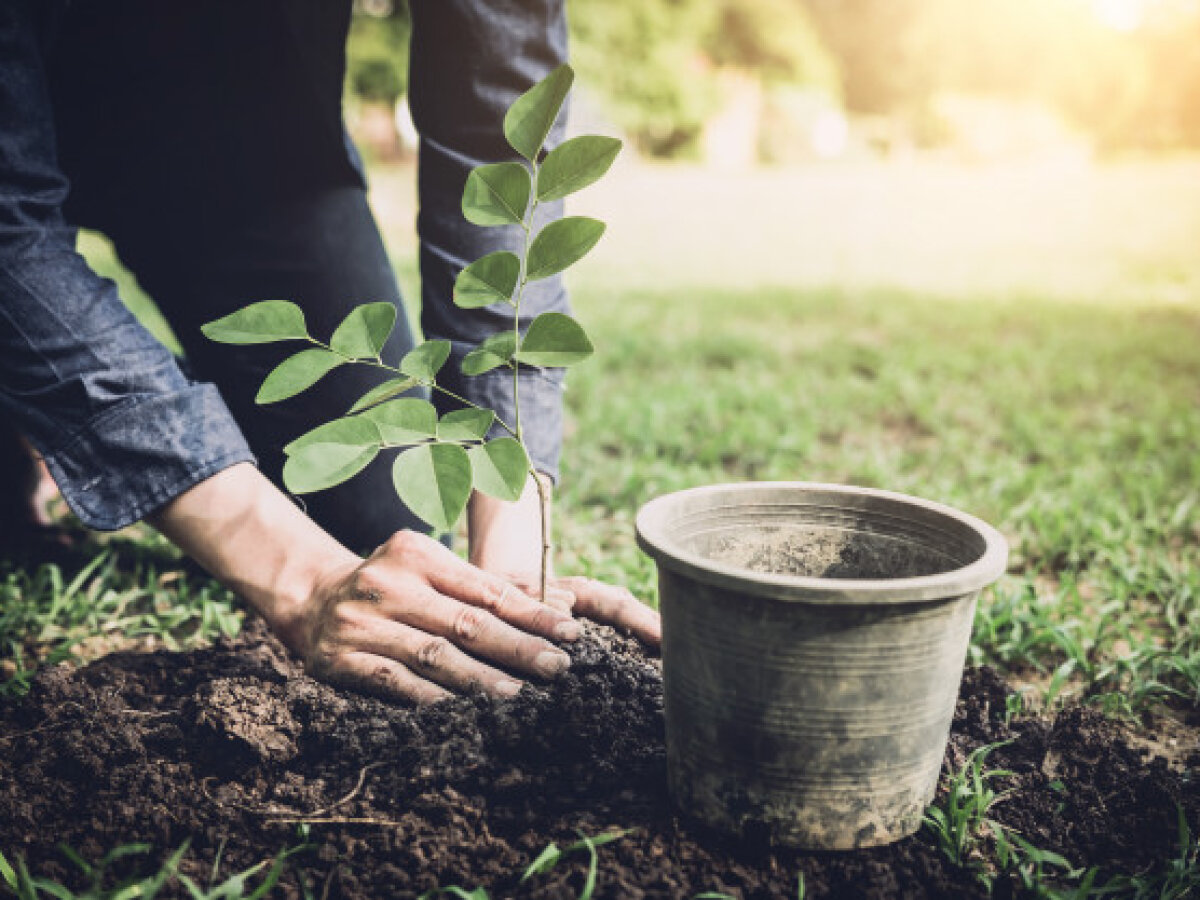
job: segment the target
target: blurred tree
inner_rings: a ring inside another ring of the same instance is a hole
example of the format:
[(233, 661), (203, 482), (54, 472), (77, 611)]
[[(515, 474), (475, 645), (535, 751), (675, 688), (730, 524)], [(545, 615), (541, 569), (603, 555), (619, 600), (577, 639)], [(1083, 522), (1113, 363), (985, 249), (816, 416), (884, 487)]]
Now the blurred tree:
[(347, 69), (346, 84), (349, 94), (360, 100), (392, 106), (406, 93), (411, 25), (406, 0), (356, 0), (347, 46)]
[(771, 83), (813, 84), (832, 89), (837, 85), (837, 69), (803, 5), (795, 0), (569, 0), (573, 59), (583, 82), (595, 88), (609, 113), (642, 151), (654, 155), (679, 155), (693, 149), (706, 121), (721, 103), (716, 74), (721, 68), (736, 68)]
[[(842, 102), (850, 113), (882, 117), (918, 143), (933, 143), (947, 136), (939, 120), (937, 98), (953, 93), (1040, 102), (1092, 138), (1102, 150), (1200, 147), (1200, 5), (1193, 0), (715, 0), (568, 0), (574, 65), (614, 121), (645, 154), (666, 156), (690, 153), (721, 103), (721, 72), (733, 69), (766, 85), (815, 86)], [(404, 92), (407, 79), (409, 24), (406, 0), (356, 0), (348, 51), (347, 91), (360, 101), (392, 105)]]

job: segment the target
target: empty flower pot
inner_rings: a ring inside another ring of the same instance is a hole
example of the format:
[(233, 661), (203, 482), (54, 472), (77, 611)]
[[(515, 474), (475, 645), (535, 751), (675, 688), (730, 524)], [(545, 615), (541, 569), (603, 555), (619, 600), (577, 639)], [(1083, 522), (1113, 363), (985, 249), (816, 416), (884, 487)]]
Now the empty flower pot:
[(890, 843), (916, 831), (936, 786), (968, 646), (978, 592), (1004, 573), (1008, 549), (1002, 535), (982, 521), (944, 505), (890, 492), (844, 486), (801, 483), (747, 483), (701, 487), (660, 497), (643, 506), (637, 517), (638, 542), (658, 565), (663, 631), (663, 660), (669, 789), (680, 808), (708, 824), (746, 837), (812, 849), (849, 849)]

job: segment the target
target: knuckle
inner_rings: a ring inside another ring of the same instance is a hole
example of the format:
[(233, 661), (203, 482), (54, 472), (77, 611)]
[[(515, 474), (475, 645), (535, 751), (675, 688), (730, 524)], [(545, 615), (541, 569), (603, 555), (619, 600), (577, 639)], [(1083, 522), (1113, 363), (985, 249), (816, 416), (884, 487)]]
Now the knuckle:
[(386, 554), (402, 558), (418, 555), (422, 552), (422, 536), (410, 530), (402, 530), (396, 532), (388, 538), (383, 547)]
[(330, 609), (326, 617), (326, 632), (336, 635), (352, 630), (360, 625), (360, 614), (358, 610), (351, 606), (340, 604)]
[(456, 637), (465, 642), (472, 642), (477, 640), (483, 631), (486, 621), (484, 612), (468, 606), (462, 606), (455, 615), (453, 625), (453, 630)]
[(480, 606), (497, 616), (501, 616), (504, 610), (508, 608), (513, 590), (507, 583), (502, 584), (484, 583), (479, 592)]
[(357, 601), (378, 604), (382, 599), (384, 589), (383, 578), (372, 566), (364, 566), (357, 571), (350, 586), (350, 598)]
[(418, 649), (416, 655), (417, 662), (422, 668), (430, 670), (438, 670), (446, 668), (453, 650), (452, 646), (449, 640), (443, 637), (433, 637), (424, 641)]

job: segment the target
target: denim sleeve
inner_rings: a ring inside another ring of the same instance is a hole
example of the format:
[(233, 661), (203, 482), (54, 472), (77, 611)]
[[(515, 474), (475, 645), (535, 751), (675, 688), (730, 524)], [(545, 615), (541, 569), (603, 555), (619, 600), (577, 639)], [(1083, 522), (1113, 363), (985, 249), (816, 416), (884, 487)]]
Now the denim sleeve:
[[(520, 251), (523, 233), (515, 226), (501, 228), (472, 226), (461, 215), (461, 194), (469, 171), (478, 165), (517, 157), (503, 137), (502, 122), (508, 107), (522, 93), (566, 60), (566, 23), (562, 0), (411, 0), (413, 27), (409, 102), (420, 139), (418, 185), (420, 205), (418, 225), (422, 287), (422, 327), (427, 338), (450, 339), (453, 350), (440, 379), (443, 386), (494, 411), (509, 424), (515, 419), (512, 370), (501, 368), (479, 376), (463, 376), (458, 368), (464, 355), (486, 336), (511, 326), (511, 314), (505, 306), (463, 311), (452, 304), (453, 283), (462, 267), (495, 250)], [(556, 479), (561, 451), (563, 370), (521, 366), (519, 392), (522, 427), (534, 467)], [(568, 312), (567, 296), (560, 276), (529, 284), (520, 310), (523, 330), (536, 315), (548, 311)], [(562, 201), (539, 206), (538, 225), (562, 216)], [(563, 140), (564, 116), (549, 137), (549, 148)]]
[(74, 249), (75, 233), (63, 220), (61, 209), (68, 187), (56, 163), (53, 121), (42, 58), (52, 25), (45, 0), (7, 0), (0, 4), (0, 409), (38, 447), (68, 504), (87, 526), (104, 531), (133, 523), (198, 482), (235, 463), (254, 459), (215, 387), (189, 381), (167, 349), (155, 340), (124, 307), (113, 283), (94, 274)]

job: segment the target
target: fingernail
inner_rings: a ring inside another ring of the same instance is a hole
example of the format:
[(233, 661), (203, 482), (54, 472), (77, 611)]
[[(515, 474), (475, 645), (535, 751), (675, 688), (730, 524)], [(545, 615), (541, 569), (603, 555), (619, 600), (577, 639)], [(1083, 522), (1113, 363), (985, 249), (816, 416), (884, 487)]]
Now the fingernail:
[(566, 620), (555, 626), (553, 633), (555, 638), (560, 640), (571, 641), (578, 639), (581, 633), (581, 626), (577, 621), (571, 620)]
[(552, 678), (562, 673), (569, 667), (570, 661), (568, 656), (564, 653), (556, 651), (547, 650), (539, 653), (534, 660), (535, 669), (545, 677)]
[(514, 697), (520, 692), (522, 685), (517, 682), (509, 680), (501, 680), (496, 683), (494, 689), (497, 694), (503, 697)]

